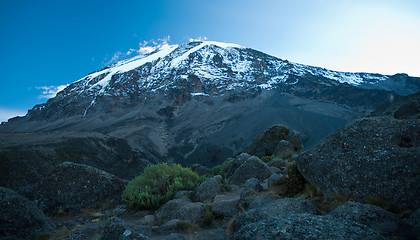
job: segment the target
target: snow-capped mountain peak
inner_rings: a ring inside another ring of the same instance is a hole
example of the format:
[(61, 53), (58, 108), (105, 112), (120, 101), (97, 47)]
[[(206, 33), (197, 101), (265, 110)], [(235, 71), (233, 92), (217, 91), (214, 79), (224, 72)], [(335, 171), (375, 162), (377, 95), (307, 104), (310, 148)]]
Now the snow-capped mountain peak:
[(210, 41), (198, 41), (184, 44), (167, 46), (149, 54), (136, 57), (118, 62), (96, 72), (92, 73), (70, 85), (64, 90), (57, 94), (56, 100), (64, 99), (65, 103), (59, 104), (63, 107), (77, 105), (78, 114), (85, 116), (98, 104), (103, 104), (104, 98), (108, 102), (123, 106), (133, 106), (156, 95), (167, 96), (177, 100), (180, 104), (191, 97), (210, 96), (222, 96), (236, 92), (256, 92), (284, 86), (296, 86), (302, 81), (309, 81), (318, 86), (335, 86), (344, 84), (361, 88), (393, 90), (393, 84), (380, 84), (386, 82), (391, 77), (378, 74), (341, 72), (289, 62), (252, 49), (235, 44)]

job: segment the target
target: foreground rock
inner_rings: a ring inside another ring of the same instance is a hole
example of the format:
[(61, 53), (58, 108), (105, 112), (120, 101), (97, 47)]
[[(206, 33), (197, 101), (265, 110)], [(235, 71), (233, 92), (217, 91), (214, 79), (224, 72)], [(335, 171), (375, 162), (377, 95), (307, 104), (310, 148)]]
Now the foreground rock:
[(10, 237), (10, 239), (20, 238), (27, 239), (32, 239), (37, 233), (49, 231), (53, 229), (53, 223), (46, 217), (42, 211), (38, 209), (34, 203), (23, 197), (11, 190), (6, 188), (0, 187), (0, 237)]
[(115, 205), (120, 203), (122, 193), (126, 186), (126, 182), (120, 179), (115, 176), (86, 165), (66, 162), (57, 166), (49, 176), (43, 179), (38, 189), (38, 199), (41, 209), (50, 214), (54, 214), (59, 211), (70, 212), (77, 212), (82, 208), (91, 207), (96, 208), (103, 204), (110, 204)]
[(313, 148), (295, 158), (299, 170), (305, 179), (322, 191), (326, 197), (331, 197), (337, 194), (354, 197), (359, 202), (378, 200), (396, 210), (409, 209), (417, 210), (420, 206), (420, 151), (420, 119), (399, 120), (390, 118), (365, 118), (356, 121), (330, 135)]
[(239, 229), (230, 239), (233, 240), (262, 239), (267, 240), (290, 239), (372, 239), (386, 239), (371, 229), (363, 225), (348, 221), (327, 217), (318, 216), (304, 213), (295, 214), (275, 216), (271, 218), (264, 218), (252, 223), (246, 225)]
[(256, 207), (240, 215), (233, 223), (233, 229), (238, 230), (247, 225), (253, 223), (258, 222), (262, 220), (266, 220), (273, 219), (280, 215), (286, 215), (302, 213), (315, 214), (318, 209), (313, 201), (299, 198), (283, 198), (275, 200), (270, 198), (271, 197), (261, 198), (263, 199), (267, 199), (267, 203), (263, 204), (257, 204), (253, 203), (249, 206), (256, 206)]
[(290, 129), (287, 127), (279, 124), (273, 126), (264, 132), (254, 140), (254, 142), (248, 147), (247, 152), (252, 155), (259, 156), (257, 157), (276, 155), (274, 156), (286, 157), (292, 153), (299, 152), (303, 150), (303, 146), (302, 141), (300, 135), (297, 131), (293, 131), (290, 134)]
[(377, 206), (367, 204), (363, 204), (355, 202), (347, 202), (337, 208), (329, 214), (330, 216), (362, 224), (367, 226), (384, 236), (390, 237), (394, 237), (399, 234), (398, 231), (399, 229), (398, 224), (399, 220), (397, 216), (392, 213), (385, 210)]
[(245, 183), (247, 179), (254, 178), (258, 179), (259, 180), (264, 180), (268, 178), (273, 173), (269, 166), (265, 163), (261, 161), (258, 157), (254, 156), (250, 157), (246, 160), (237, 168), (233, 174), (229, 179), (229, 184), (241, 185)]

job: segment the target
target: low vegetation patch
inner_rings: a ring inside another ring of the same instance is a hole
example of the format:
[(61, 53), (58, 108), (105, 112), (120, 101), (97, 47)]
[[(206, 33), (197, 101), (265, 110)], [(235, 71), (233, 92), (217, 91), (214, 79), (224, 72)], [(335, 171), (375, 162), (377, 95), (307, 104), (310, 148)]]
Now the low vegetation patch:
[(228, 171), (229, 171), (232, 166), (233, 162), (233, 160), (230, 160), (225, 162), (221, 165), (218, 165), (212, 168), (212, 174), (213, 176), (217, 175), (221, 175), (224, 179), (225, 178)]
[(122, 197), (122, 201), (130, 207), (136, 210), (156, 209), (171, 199), (175, 193), (181, 190), (195, 190), (202, 180), (198, 175), (189, 168), (184, 168), (177, 164), (169, 165), (165, 163), (158, 164), (146, 167), (142, 175), (137, 177), (128, 183)]

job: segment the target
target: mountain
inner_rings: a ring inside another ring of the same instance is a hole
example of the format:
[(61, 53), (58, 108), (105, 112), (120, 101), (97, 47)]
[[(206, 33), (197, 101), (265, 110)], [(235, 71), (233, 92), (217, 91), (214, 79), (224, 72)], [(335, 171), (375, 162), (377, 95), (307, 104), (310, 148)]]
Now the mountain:
[(206, 41), (165, 47), (147, 55), (136, 57), (116, 63), (92, 73), (73, 83), (44, 104), (37, 105), (24, 116), (11, 119), (0, 126), (0, 132), (5, 139), (10, 133), (26, 132), (35, 139), (45, 133), (61, 133), (69, 131), (73, 137), (79, 133), (96, 133), (128, 143), (130, 151), (142, 161), (157, 162), (178, 162), (188, 165), (196, 163), (212, 166), (243, 151), (262, 131), (275, 124), (282, 123), (301, 133), (305, 147), (308, 148), (333, 131), (351, 120), (369, 113), (376, 107), (405, 95), (420, 91), (420, 79), (403, 74), (389, 76), (377, 74), (340, 72), (294, 63), (248, 48), (234, 44)]

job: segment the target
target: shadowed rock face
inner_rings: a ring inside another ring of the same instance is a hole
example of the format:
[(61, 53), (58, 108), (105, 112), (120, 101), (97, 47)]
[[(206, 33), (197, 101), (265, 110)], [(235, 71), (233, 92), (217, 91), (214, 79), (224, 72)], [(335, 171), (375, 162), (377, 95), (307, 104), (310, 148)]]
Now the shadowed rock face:
[(11, 190), (6, 188), (0, 187), (0, 237), (7, 239), (33, 239), (37, 233), (53, 230), (53, 224), (51, 220), (46, 217), (42, 211), (38, 209), (34, 203), (23, 197)]
[(295, 160), (301, 173), (305, 179), (318, 188), (327, 196), (331, 197), (338, 193), (347, 196), (352, 196), (362, 202), (378, 199), (396, 209), (416, 209), (420, 207), (420, 155), (420, 121), (416, 119), (399, 120), (386, 117), (360, 119), (333, 133), (311, 149), (298, 156)]
[(50, 214), (54, 214), (60, 211), (69, 212), (79, 212), (80, 208), (91, 207), (95, 208), (103, 204), (111, 204), (115, 205), (121, 202), (121, 196), (127, 182), (120, 179), (113, 175), (86, 165), (72, 163), (68, 161), (57, 166), (48, 177), (42, 180), (37, 189), (36, 195), (40, 206), (44, 211)]

